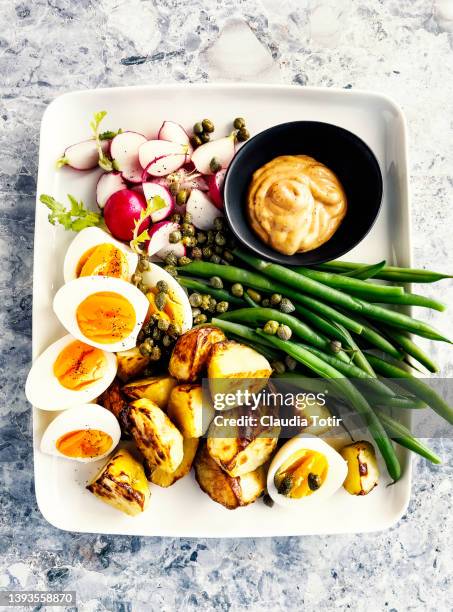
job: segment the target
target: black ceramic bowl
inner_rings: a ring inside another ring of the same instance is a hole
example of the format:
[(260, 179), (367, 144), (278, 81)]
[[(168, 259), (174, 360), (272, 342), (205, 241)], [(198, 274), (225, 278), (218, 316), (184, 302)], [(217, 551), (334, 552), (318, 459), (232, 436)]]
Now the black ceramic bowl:
[[(276, 125), (254, 136), (239, 150), (229, 167), (224, 184), (225, 213), (232, 230), (241, 243), (263, 258), (286, 265), (312, 265), (335, 259), (351, 250), (368, 234), (378, 216), (382, 199), (382, 177), (376, 157), (368, 146), (356, 135), (340, 127), (326, 123), (310, 121), (298, 121)], [(246, 212), (247, 193), (254, 171), (279, 155), (303, 154), (310, 156), (323, 163), (337, 175), (345, 190), (348, 203), (347, 213), (336, 233), (323, 245), (311, 251), (288, 256), (279, 253), (266, 245), (250, 228)]]

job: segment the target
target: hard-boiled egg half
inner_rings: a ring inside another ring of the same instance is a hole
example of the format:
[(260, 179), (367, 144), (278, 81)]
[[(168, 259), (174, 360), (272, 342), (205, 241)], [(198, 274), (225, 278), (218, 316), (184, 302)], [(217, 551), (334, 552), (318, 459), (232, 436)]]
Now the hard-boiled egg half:
[(26, 397), (31, 404), (38, 408), (46, 410), (63, 410), (79, 404), (91, 402), (107, 389), (115, 377), (117, 370), (117, 359), (115, 355), (82, 342), (71, 335), (67, 335), (54, 343), (41, 354), (34, 363), (28, 375), (25, 388)]
[[(143, 283), (149, 287), (147, 297), (149, 304), (149, 315), (157, 314), (161, 317), (167, 318), (168, 321), (179, 326), (183, 332), (187, 331), (191, 329), (193, 320), (191, 307), (186, 293), (179, 283), (167, 272), (155, 264), (150, 263), (150, 269), (142, 274)], [(155, 298), (159, 291), (158, 281), (164, 282), (167, 288), (165, 304), (163, 310), (159, 310), (156, 304)]]
[(132, 252), (130, 248), (115, 239), (108, 233), (97, 227), (88, 227), (79, 232), (68, 248), (64, 261), (64, 278), (65, 282), (86, 276), (108, 276), (130, 280), (131, 276), (135, 271), (138, 263), (138, 255)]
[(150, 302), (141, 291), (131, 284), (123, 280), (104, 276), (87, 276), (70, 281), (60, 288), (56, 294), (53, 303), (53, 309), (61, 323), (69, 333), (86, 344), (111, 352), (125, 351), (136, 346), (137, 336), (145, 320)]
[(270, 497), (279, 505), (291, 508), (305, 508), (324, 500), (331, 496), (342, 486), (347, 474), (347, 464), (343, 459), (340, 454), (320, 438), (307, 436), (302, 434), (286, 442), (273, 458), (268, 472), (267, 487)]
[(120, 427), (114, 415), (106, 409), (96, 404), (84, 404), (72, 408), (58, 415), (49, 425), (43, 435), (40, 448), (43, 453), (49, 454), (83, 462), (89, 462), (102, 459), (112, 452), (119, 442), (121, 434)]

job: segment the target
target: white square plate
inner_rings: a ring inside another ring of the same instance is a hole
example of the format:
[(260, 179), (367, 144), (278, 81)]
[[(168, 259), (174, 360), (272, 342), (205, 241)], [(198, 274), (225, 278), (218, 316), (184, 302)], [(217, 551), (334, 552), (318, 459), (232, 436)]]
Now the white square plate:
[[(188, 128), (199, 118), (209, 116), (215, 123), (219, 134), (227, 134), (234, 116), (245, 116), (252, 135), (277, 123), (296, 120), (315, 120), (333, 123), (354, 132), (370, 146), (379, 160), (384, 180), (383, 206), (377, 222), (367, 237), (346, 258), (371, 263), (385, 258), (390, 264), (411, 265), (410, 229), (405, 122), (400, 110), (389, 98), (373, 93), (303, 87), (252, 85), (191, 85), (187, 86), (144, 86), (94, 90), (66, 94), (53, 101), (46, 111), (42, 121), (37, 195), (47, 193), (65, 202), (67, 192), (95, 208), (94, 188), (99, 171), (79, 172), (68, 169), (55, 170), (55, 161), (67, 146), (89, 136), (89, 122), (95, 111), (104, 110), (108, 112), (102, 129), (122, 128), (139, 131), (151, 138), (165, 119), (175, 120)], [(292, 512), (275, 506), (271, 509), (259, 502), (232, 512), (211, 501), (199, 488), (191, 474), (166, 490), (153, 485), (149, 509), (138, 517), (128, 517), (97, 500), (84, 486), (99, 467), (98, 463), (84, 465), (42, 454), (38, 448), (42, 433), (55, 414), (34, 409), (34, 446), (36, 495), (41, 512), (48, 521), (59, 528), (71, 531), (141, 535), (195, 537), (249, 537), (360, 532), (384, 529), (394, 524), (406, 510), (410, 495), (411, 469), (408, 453), (400, 452), (404, 476), (395, 486), (386, 487), (385, 477), (372, 493), (364, 497), (352, 497), (342, 490), (314, 513)], [(52, 310), (53, 296), (62, 283), (62, 262), (65, 250), (73, 236), (59, 227), (52, 227), (47, 220), (47, 210), (38, 200), (36, 214), (34, 271), (33, 332), (33, 358), (37, 357), (47, 346), (64, 334)]]

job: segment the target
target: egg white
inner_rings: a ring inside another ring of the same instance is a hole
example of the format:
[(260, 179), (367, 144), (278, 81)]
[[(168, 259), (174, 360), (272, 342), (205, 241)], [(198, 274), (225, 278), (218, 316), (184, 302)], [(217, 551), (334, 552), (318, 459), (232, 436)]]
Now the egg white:
[(53, 373), (54, 364), (58, 356), (65, 347), (77, 339), (69, 334), (52, 343), (35, 361), (28, 375), (25, 387), (25, 393), (28, 400), (32, 405), (43, 410), (54, 411), (65, 410), (78, 404), (88, 403), (95, 399), (108, 388), (116, 375), (117, 369), (117, 360), (116, 355), (103, 350), (107, 365), (106, 372), (103, 378), (80, 390), (73, 390), (63, 387)]
[(165, 281), (170, 289), (170, 294), (173, 294), (176, 301), (181, 305), (183, 313), (182, 314), (182, 331), (185, 332), (192, 328), (193, 322), (192, 310), (186, 293), (181, 285), (167, 272), (156, 264), (150, 263), (151, 268), (147, 271), (142, 273), (143, 283), (153, 288), (160, 281)]
[[(41, 440), (40, 448), (41, 452), (70, 460), (86, 463), (101, 460), (110, 454), (118, 444), (121, 436), (121, 432), (120, 427), (116, 418), (110, 411), (96, 404), (83, 404), (75, 406), (56, 416), (46, 429)], [(112, 443), (108, 451), (95, 457), (81, 458), (69, 457), (59, 452), (56, 446), (57, 440), (62, 436), (70, 432), (85, 429), (96, 429), (107, 433), (112, 439)]]
[[(118, 352), (136, 347), (137, 337), (145, 319), (149, 306), (149, 302), (143, 293), (133, 285), (121, 279), (102, 276), (87, 276), (70, 281), (61, 287), (55, 295), (53, 303), (53, 309), (59, 320), (66, 330), (76, 338), (90, 345), (108, 352)], [(127, 337), (120, 341), (108, 344), (99, 343), (88, 338), (82, 333), (77, 322), (76, 312), (78, 307), (88, 296), (102, 292), (112, 292), (120, 295), (130, 302), (135, 312), (136, 322), (132, 331)]]
[(79, 232), (73, 240), (67, 250), (64, 261), (63, 267), (64, 281), (67, 282), (77, 278), (77, 270), (80, 260), (87, 251), (101, 244), (112, 244), (122, 252), (125, 256), (127, 261), (129, 272), (128, 281), (135, 271), (138, 263), (138, 255), (132, 252), (132, 250), (124, 244), (118, 241), (109, 234), (101, 229), (96, 227), (88, 227)]
[[(268, 493), (276, 504), (289, 508), (296, 509), (308, 508), (323, 502), (334, 494), (342, 486), (347, 474), (347, 464), (338, 452), (321, 439), (304, 434), (301, 434), (285, 443), (275, 455), (270, 465), (267, 477), (267, 487)], [(321, 487), (309, 496), (300, 498), (301, 499), (287, 497), (278, 493), (274, 480), (275, 473), (288, 458), (294, 453), (303, 448), (319, 452), (326, 457), (328, 464), (328, 469), (327, 476)]]

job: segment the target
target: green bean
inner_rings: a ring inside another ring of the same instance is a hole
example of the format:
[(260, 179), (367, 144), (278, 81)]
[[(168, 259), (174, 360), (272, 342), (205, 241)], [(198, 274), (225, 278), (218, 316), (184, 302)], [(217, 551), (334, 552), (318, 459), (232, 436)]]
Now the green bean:
[(362, 280), (366, 280), (370, 278), (374, 278), (386, 265), (386, 261), (384, 260), (376, 264), (369, 265), (365, 265), (359, 268), (352, 270), (348, 272), (344, 272), (343, 275), (346, 276), (357, 278)]
[[(360, 334), (362, 333), (363, 328), (362, 324), (354, 319), (330, 306), (312, 297), (303, 295), (299, 293), (296, 297), (297, 301), (310, 309), (309, 312), (314, 311), (333, 321), (341, 324), (350, 331)], [(299, 304), (295, 304), (296, 311), (304, 316), (305, 316), (304, 311), (299, 308)]]
[(255, 331), (243, 325), (215, 317), (211, 319), (211, 324), (219, 328), (228, 334), (233, 334), (253, 343), (256, 343), (267, 348), (273, 348), (273, 345), (267, 340), (267, 336), (263, 337), (259, 336)]
[(257, 342), (254, 340), (247, 340), (240, 336), (232, 333), (231, 332), (227, 332), (229, 338), (238, 342), (246, 345), (262, 354), (269, 362), (274, 361), (281, 359), (281, 354), (273, 349), (264, 345), (265, 344), (260, 344), (258, 350), (256, 346)]
[(347, 338), (335, 324), (333, 324), (329, 321), (299, 304), (295, 304), (295, 307), (297, 314), (301, 315), (304, 319), (308, 321), (315, 327), (325, 334), (329, 339), (336, 339), (343, 343), (347, 343)]
[(373, 355), (368, 355), (368, 359), (375, 370), (383, 376), (388, 378), (399, 379), (398, 382), (416, 396), (428, 404), (434, 411), (451, 424), (453, 424), (453, 408), (448, 405), (441, 396), (440, 396), (428, 385), (408, 372)]
[(349, 277), (339, 274), (319, 271), (308, 268), (302, 266), (293, 268), (293, 270), (313, 280), (324, 284), (330, 287), (351, 293), (363, 298), (372, 301), (379, 296), (382, 297), (388, 297), (402, 295), (404, 294), (404, 287), (383, 285), (371, 283), (355, 278)]
[(372, 376), (376, 377), (375, 373), (364, 354), (359, 347), (355, 341), (349, 333), (344, 327), (337, 323), (337, 325), (340, 329), (346, 336), (348, 345), (353, 352), (353, 360), (357, 365), (359, 367)]
[[(418, 269), (390, 266), (385, 266), (374, 278), (395, 282), (408, 283), (432, 283), (444, 279), (453, 278), (453, 276), (446, 274), (422, 269)], [(369, 267), (365, 264), (352, 262), (338, 261), (335, 261), (317, 265), (316, 268), (323, 271), (340, 273), (365, 267)]]
[(390, 296), (369, 300), (373, 302), (389, 304), (405, 305), (422, 307), (436, 310), (442, 312), (446, 310), (446, 305), (443, 303), (432, 298), (412, 293), (404, 293), (406, 294), (395, 296)]
[(396, 347), (365, 319), (355, 314), (355, 318), (362, 326), (362, 330), (360, 337), (368, 342), (368, 343), (398, 360), (403, 358), (403, 353)]
[(230, 303), (244, 306), (244, 301), (240, 298), (234, 296), (224, 289), (215, 289), (208, 284), (201, 281), (180, 276), (182, 277), (178, 277), (178, 281), (183, 287), (206, 294), (207, 293), (220, 301), (227, 301)]
[[(283, 341), (273, 336), (269, 336), (268, 341), (276, 348), (285, 352), (301, 363), (308, 367), (322, 377), (332, 380), (343, 395), (364, 419), (383, 457), (390, 475), (394, 481), (398, 480), (402, 474), (399, 462), (390, 440), (384, 428), (367, 401), (354, 385), (336, 369), (303, 347), (289, 341)], [(261, 336), (266, 335), (259, 330), (255, 333)]]
[(407, 354), (411, 356), (417, 361), (428, 369), (429, 371), (434, 373), (439, 371), (438, 365), (419, 347), (408, 337), (405, 334), (386, 326), (385, 331)]
[(409, 429), (383, 412), (379, 412), (378, 417), (390, 437), (398, 444), (418, 454), (433, 463), (438, 464), (442, 463), (441, 459), (430, 449), (412, 435)]
[(246, 293), (248, 292), (244, 292), (243, 296), (243, 300), (252, 308), (257, 308), (260, 306)]

